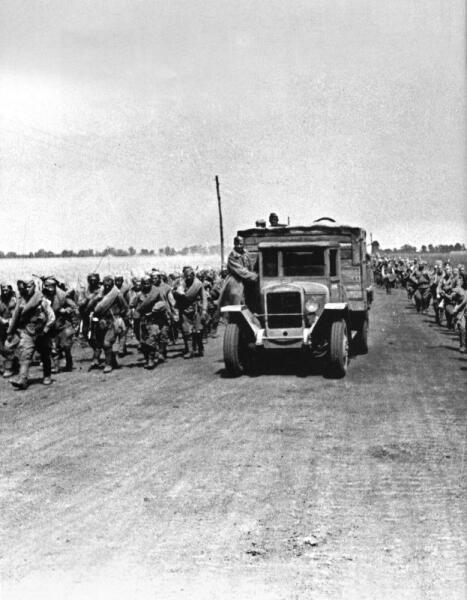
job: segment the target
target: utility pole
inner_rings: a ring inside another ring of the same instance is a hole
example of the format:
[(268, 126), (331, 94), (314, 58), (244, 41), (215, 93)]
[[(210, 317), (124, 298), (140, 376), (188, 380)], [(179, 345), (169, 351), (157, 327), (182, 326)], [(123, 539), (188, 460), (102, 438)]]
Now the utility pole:
[(223, 224), (222, 211), (220, 191), (219, 180), (218, 175), (215, 176), (216, 188), (217, 198), (218, 202), (219, 220), (220, 235), (221, 249), (221, 268), (223, 268), (225, 263), (224, 262), (224, 237)]

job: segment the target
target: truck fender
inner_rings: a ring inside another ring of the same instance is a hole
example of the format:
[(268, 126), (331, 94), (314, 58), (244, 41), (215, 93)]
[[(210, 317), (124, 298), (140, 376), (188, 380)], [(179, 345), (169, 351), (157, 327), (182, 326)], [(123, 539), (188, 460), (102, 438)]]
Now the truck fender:
[(262, 330), (260, 322), (247, 306), (243, 305), (227, 305), (221, 308), (221, 313), (227, 316), (229, 321), (235, 323), (242, 325), (246, 325), (251, 331), (255, 339), (261, 334)]
[(324, 307), (323, 312), (321, 316), (323, 319), (328, 318), (332, 320), (341, 319), (345, 319), (349, 332), (351, 331), (350, 327), (349, 310), (347, 302), (331, 302), (325, 304)]

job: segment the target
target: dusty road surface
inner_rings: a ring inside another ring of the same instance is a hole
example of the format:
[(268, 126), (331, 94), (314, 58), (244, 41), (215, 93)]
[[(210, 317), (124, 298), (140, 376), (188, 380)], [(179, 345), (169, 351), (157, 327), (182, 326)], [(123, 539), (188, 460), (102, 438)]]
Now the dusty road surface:
[(136, 352), (122, 360), (123, 368), (107, 377), (100, 372), (88, 373), (89, 351), (79, 353), (75, 372), (59, 374), (51, 388), (33, 384), (26, 392), (13, 392), (7, 382), (1, 382), (0, 591), (1, 600), (33, 598), (88, 599), (306, 599), (466, 599), (466, 453), (467, 362), (451, 333), (434, 325), (431, 317), (417, 315), (400, 290), (389, 296), (378, 292), (372, 314), (369, 355), (353, 358), (346, 378), (332, 381), (319, 374), (303, 377), (282, 360), (263, 375), (233, 380), (223, 377), (221, 339), (210, 340), (205, 358), (188, 361), (175, 357), (152, 373), (142, 370)]

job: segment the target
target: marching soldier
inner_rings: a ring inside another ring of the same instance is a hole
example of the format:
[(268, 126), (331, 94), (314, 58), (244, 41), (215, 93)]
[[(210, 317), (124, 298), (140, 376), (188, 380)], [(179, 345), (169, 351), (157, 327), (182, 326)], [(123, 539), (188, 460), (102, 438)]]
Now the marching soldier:
[(144, 369), (153, 369), (161, 359), (161, 332), (167, 321), (167, 311), (168, 309), (166, 301), (162, 298), (161, 291), (154, 285), (151, 277), (147, 275), (141, 279), (141, 290), (134, 301), (135, 313), (140, 322), (141, 348), (144, 358)]
[(104, 349), (105, 361), (104, 373), (110, 373), (113, 369), (119, 367), (116, 358), (116, 353), (118, 342), (118, 337), (124, 326), (123, 320), (127, 317), (128, 311), (128, 306), (120, 291), (114, 284), (114, 280), (110, 275), (103, 278), (103, 286), (102, 290), (98, 296), (92, 299), (88, 307), (91, 312), (93, 324), (92, 329), (92, 345), (94, 350), (94, 354), (91, 368), (99, 367), (100, 352)]
[[(128, 332), (130, 325), (130, 312), (128, 315), (123, 321), (123, 328), (119, 334), (118, 339), (118, 355), (123, 358), (127, 353), (127, 340)], [(115, 281), (115, 285), (120, 291), (123, 297), (129, 306), (130, 293), (130, 287), (124, 280), (124, 276), (115, 276), (114, 281)]]
[(15, 293), (12, 287), (2, 282), (0, 285), (0, 354), (3, 359), (3, 378), (10, 378), (13, 374), (14, 348), (7, 341), (7, 332), (10, 321), (17, 302)]
[[(176, 290), (176, 297), (180, 312), (181, 327), (184, 344), (184, 358), (188, 359), (197, 356), (204, 356), (203, 333), (203, 329), (207, 316), (207, 297), (202, 283), (195, 275), (193, 268), (189, 267), (184, 267), (183, 272), (183, 279), (180, 286)], [(190, 341), (192, 345), (192, 349), (190, 351)]]
[(91, 325), (90, 321), (91, 307), (93, 303), (100, 295), (101, 287), (100, 276), (96, 273), (92, 273), (87, 276), (88, 287), (81, 293), (78, 304), (81, 320), (81, 334), (84, 339), (89, 339), (91, 336), (90, 325)]
[(35, 351), (39, 353), (43, 367), (43, 384), (48, 385), (52, 384), (51, 375), (51, 346), (50, 329), (56, 319), (50, 303), (36, 287), (35, 280), (29, 280), (25, 285), (14, 311), (7, 332), (7, 339), (9, 342), (18, 331), (20, 335), (19, 350), (19, 356), (20, 366), (18, 378), (10, 381), (18, 389), (23, 390), (28, 387), (28, 377), (30, 365)]
[(440, 325), (440, 311), (439, 309), (440, 297), (438, 293), (438, 287), (443, 276), (444, 275), (441, 260), (435, 264), (434, 271), (431, 276), (430, 291), (432, 298), (432, 305), (434, 310), (436, 323)]
[(153, 271), (152, 276), (151, 275), (153, 284), (160, 294), (162, 299), (166, 305), (166, 310), (160, 316), (160, 336), (161, 360), (166, 360), (167, 356), (167, 349), (170, 336), (170, 330), (172, 326), (177, 324), (179, 320), (178, 311), (176, 307), (176, 302), (173, 293), (172, 287), (163, 279), (164, 273)]
[(132, 285), (129, 289), (128, 294), (128, 304), (130, 309), (129, 313), (129, 317), (130, 325), (132, 328), (134, 336), (139, 344), (140, 340), (140, 324), (139, 320), (136, 315), (134, 309), (136, 299), (138, 295), (141, 290), (141, 279), (137, 277), (132, 277)]
[(453, 290), (452, 299), (455, 304), (452, 311), (452, 316), (456, 321), (456, 326), (458, 330), (459, 338), (459, 350), (462, 354), (467, 352), (466, 323), (467, 301), (467, 293), (460, 285)]
[(446, 317), (447, 327), (452, 330), (453, 326), (453, 311), (455, 303), (453, 298), (454, 282), (452, 275), (452, 269), (450, 264), (446, 263), (444, 269), (444, 274), (439, 283), (437, 293), (440, 299), (439, 308), (443, 310)]
[(56, 279), (49, 277), (44, 280), (43, 294), (50, 302), (55, 315), (55, 321), (50, 330), (52, 346), (52, 373), (58, 373), (60, 358), (62, 351), (65, 357), (65, 371), (72, 371), (73, 367), (73, 363), (71, 351), (74, 340), (75, 330), (74, 324), (78, 313), (78, 308), (76, 304), (67, 293), (57, 286)]
[(391, 294), (391, 289), (394, 287), (396, 279), (396, 272), (392, 261), (387, 262), (385, 261), (382, 267), (381, 274), (384, 286), (387, 294)]
[(430, 291), (430, 286), (431, 282), (429, 273), (425, 269), (425, 263), (420, 263), (417, 271), (412, 275), (411, 279), (414, 283), (416, 287), (416, 290), (414, 294), (414, 298), (417, 312), (423, 314), (427, 313), (431, 298)]

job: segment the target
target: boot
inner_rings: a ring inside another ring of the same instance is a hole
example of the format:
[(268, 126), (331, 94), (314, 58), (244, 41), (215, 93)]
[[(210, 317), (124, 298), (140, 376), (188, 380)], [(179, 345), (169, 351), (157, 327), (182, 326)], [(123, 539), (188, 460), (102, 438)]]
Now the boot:
[(60, 369), (59, 366), (59, 357), (57, 356), (52, 356), (51, 361), (51, 373), (57, 374), (57, 372), (58, 374)]
[(204, 356), (204, 351), (203, 334), (201, 333), (195, 333), (194, 336), (195, 343), (197, 347), (195, 351), (197, 356), (202, 357)]
[(104, 373), (108, 373), (112, 372), (113, 369), (114, 359), (115, 361), (112, 350), (106, 350), (105, 353), (105, 363), (106, 363), (103, 371)]
[(52, 365), (51, 356), (48, 354), (44, 355), (42, 355), (43, 375), (43, 384), (46, 385), (50, 385), (52, 382), (51, 376), (52, 370)]
[(154, 369), (156, 365), (155, 360), (154, 353), (149, 353), (148, 356), (147, 361), (144, 367), (145, 369), (150, 370)]
[(465, 331), (462, 331), (460, 328), (458, 332), (459, 336), (459, 349), (460, 353), (466, 353), (466, 347), (465, 343), (466, 337)]
[(189, 348), (189, 343), (191, 336), (184, 336), (184, 351), (183, 358), (185, 359), (189, 359), (193, 357), (193, 353)]
[(70, 349), (68, 349), (64, 351), (65, 355), (65, 371), (70, 372), (73, 370), (73, 361)]
[(20, 368), (18, 377), (10, 382), (15, 388), (19, 390), (23, 390), (27, 389), (28, 385), (29, 362), (20, 363)]
[(3, 378), (5, 378), (5, 379), (10, 377), (14, 374), (13, 369), (13, 365), (11, 360), (5, 360), (4, 363), (3, 368), (4, 366), (3, 374)]
[(93, 354), (93, 358), (90, 366), (89, 369), (99, 368), (100, 366), (100, 353), (101, 353), (100, 349), (94, 349)]

